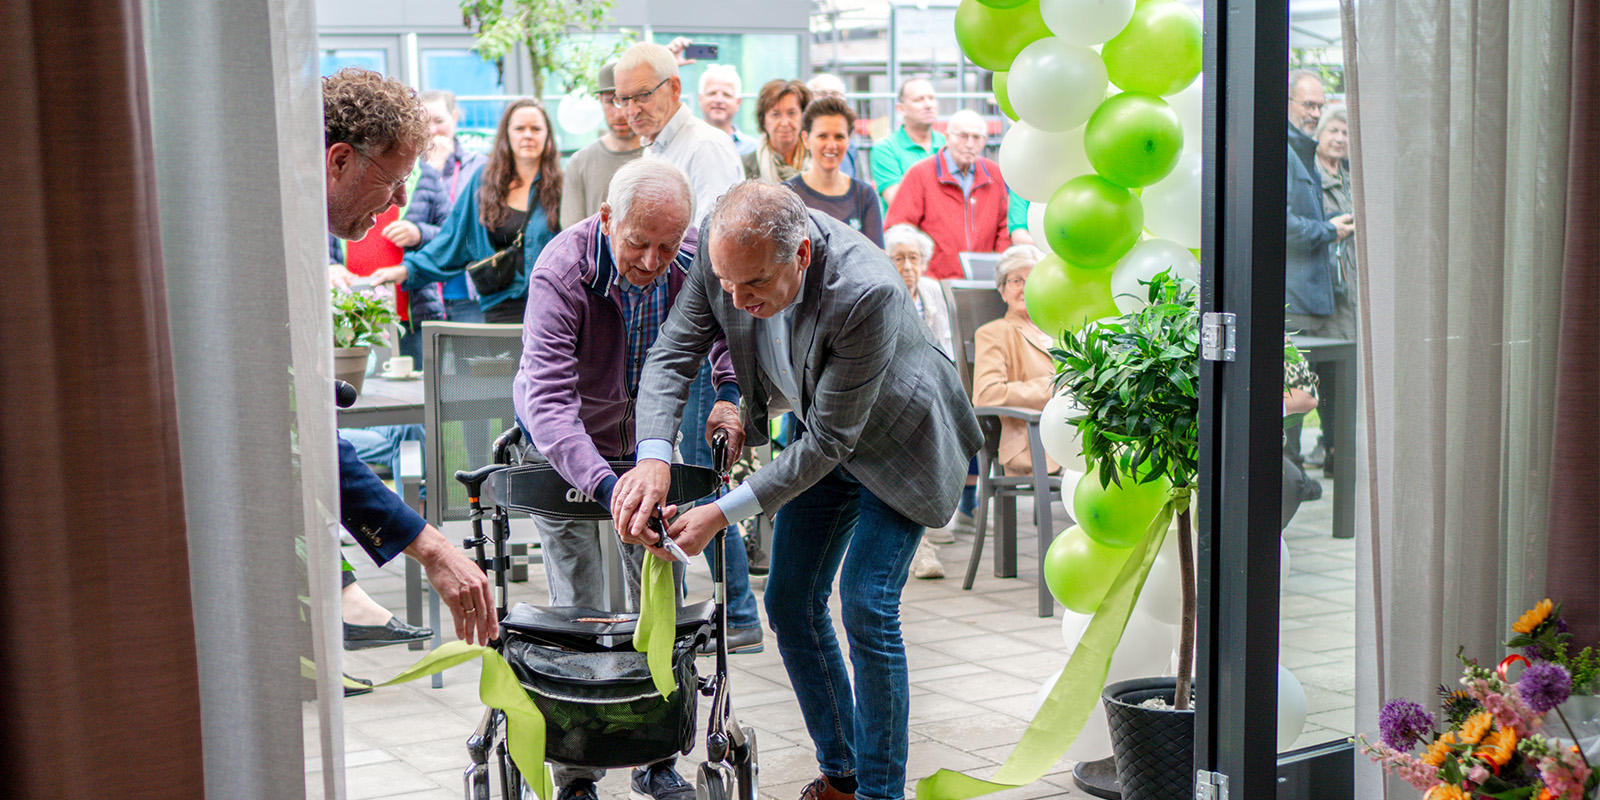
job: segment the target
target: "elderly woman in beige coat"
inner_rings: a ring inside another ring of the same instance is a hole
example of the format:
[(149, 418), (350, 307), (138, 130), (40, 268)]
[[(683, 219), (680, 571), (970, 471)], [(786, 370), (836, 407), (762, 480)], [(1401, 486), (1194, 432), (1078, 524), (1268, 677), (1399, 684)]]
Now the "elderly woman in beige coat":
[[(1006, 406), (1041, 410), (1054, 393), (1052, 385), (1056, 370), (1049, 352), (1053, 340), (1031, 320), (1024, 299), (1024, 289), (1028, 276), (1043, 254), (1033, 245), (1017, 245), (1005, 250), (995, 270), (996, 285), (1008, 308), (1004, 317), (981, 326), (975, 333), (975, 357), (973, 381), (974, 402), (975, 406)], [(1031, 459), (1025, 422), (1020, 419), (1003, 419), (998, 456), (1007, 476), (1031, 474)], [(1046, 456), (1050, 472), (1058, 471), (1060, 467)]]

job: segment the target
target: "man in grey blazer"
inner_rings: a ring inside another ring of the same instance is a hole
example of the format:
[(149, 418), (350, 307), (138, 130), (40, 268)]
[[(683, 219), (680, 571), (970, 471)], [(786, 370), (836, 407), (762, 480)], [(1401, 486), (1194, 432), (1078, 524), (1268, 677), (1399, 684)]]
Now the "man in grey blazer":
[[(700, 236), (705, 243), (645, 365), (638, 397), (638, 465), (615, 486), (612, 509), (623, 541), (649, 545), (646, 518), (668, 489), (670, 444), (689, 385), (719, 332), (725, 335), (743, 397), (744, 440), (757, 445), (766, 440), (769, 416), (793, 409), (800, 423), (798, 440), (717, 503), (691, 509), (673, 521), (669, 534), (688, 553), (699, 553), (718, 529), (760, 512), (778, 510), (766, 599), (767, 615), (818, 753), (822, 775), (801, 794), (807, 800), (897, 800), (903, 796), (908, 724), (908, 678), (897, 613), (908, 567), (925, 527), (943, 525), (955, 507), (981, 433), (952, 363), (933, 341), (886, 254), (857, 232), (822, 214), (809, 212), (791, 190), (767, 181), (739, 183), (718, 201)], [(841, 573), (840, 594), (855, 681), (853, 689), (829, 616), (828, 600), (836, 573)]]

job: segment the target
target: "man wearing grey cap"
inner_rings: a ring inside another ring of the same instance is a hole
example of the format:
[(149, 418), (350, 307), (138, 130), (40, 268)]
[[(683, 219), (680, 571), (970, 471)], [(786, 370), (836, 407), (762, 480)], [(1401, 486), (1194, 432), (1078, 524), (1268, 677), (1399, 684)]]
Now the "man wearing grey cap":
[(630, 127), (626, 110), (614, 106), (615, 86), (614, 72), (617, 61), (613, 60), (600, 67), (597, 94), (605, 116), (606, 130), (602, 137), (577, 151), (569, 160), (565, 170), (559, 225), (566, 229), (598, 212), (612, 177), (623, 165), (641, 156), (643, 151), (638, 134)]

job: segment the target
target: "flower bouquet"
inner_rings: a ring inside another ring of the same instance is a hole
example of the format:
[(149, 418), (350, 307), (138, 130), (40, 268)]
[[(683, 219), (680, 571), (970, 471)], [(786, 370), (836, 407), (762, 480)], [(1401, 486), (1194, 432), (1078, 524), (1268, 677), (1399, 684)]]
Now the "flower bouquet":
[[(1380, 712), (1378, 744), (1357, 737), (1365, 754), (1424, 793), (1424, 800), (1595, 800), (1600, 782), (1561, 706), (1574, 694), (1593, 694), (1600, 685), (1600, 669), (1592, 647), (1570, 656), (1568, 647), (1571, 636), (1557, 606), (1546, 598), (1513, 624), (1514, 637), (1505, 644), (1524, 651), (1507, 657), (1493, 671), (1463, 657), (1464, 672), (1459, 689), (1441, 685), (1439, 718), (1414, 701), (1403, 699), (1390, 700)], [(1514, 683), (1506, 675), (1519, 661), (1525, 667)], [(1420, 743), (1421, 753), (1411, 752)]]

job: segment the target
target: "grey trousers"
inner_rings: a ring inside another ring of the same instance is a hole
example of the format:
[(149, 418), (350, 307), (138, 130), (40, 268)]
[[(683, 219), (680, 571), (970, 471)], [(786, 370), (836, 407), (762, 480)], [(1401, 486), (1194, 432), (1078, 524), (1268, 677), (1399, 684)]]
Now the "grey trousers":
[[(540, 536), (544, 569), (549, 589), (550, 605), (556, 607), (573, 606), (612, 611), (638, 611), (641, 585), (640, 578), (643, 560), (648, 555), (642, 546), (622, 543), (609, 528), (596, 521), (569, 520), (533, 515)], [(619, 549), (625, 600), (625, 609), (609, 609), (602, 548)], [(554, 782), (559, 788), (579, 779), (598, 781), (605, 775), (605, 770), (551, 763)], [(526, 463), (547, 462), (546, 458), (530, 445), (524, 448), (523, 459)], [(680, 598), (684, 574), (683, 565), (674, 563), (674, 577)], [(671, 766), (676, 759), (668, 759), (660, 763)]]

